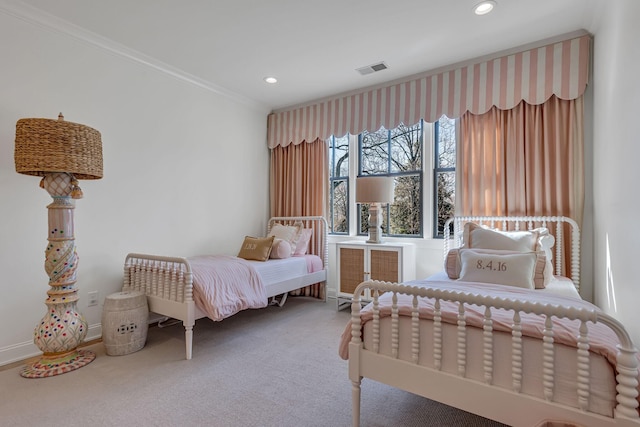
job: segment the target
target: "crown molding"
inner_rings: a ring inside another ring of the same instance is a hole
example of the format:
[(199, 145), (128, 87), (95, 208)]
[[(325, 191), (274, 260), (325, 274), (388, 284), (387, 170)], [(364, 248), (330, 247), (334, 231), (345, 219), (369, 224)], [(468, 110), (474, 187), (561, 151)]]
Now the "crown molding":
[(48, 13), (25, 3), (13, 0), (0, 0), (0, 13), (10, 16), (45, 30), (55, 32), (100, 49), (125, 59), (156, 70), (177, 79), (251, 107), (262, 110), (268, 110), (267, 106), (263, 104), (189, 73), (135, 50)]

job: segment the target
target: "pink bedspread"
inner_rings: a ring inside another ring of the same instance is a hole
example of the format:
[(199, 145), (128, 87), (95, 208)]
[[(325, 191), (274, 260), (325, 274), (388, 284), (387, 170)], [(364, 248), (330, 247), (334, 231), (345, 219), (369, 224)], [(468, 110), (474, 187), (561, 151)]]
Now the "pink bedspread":
[(189, 258), (193, 275), (193, 297), (196, 305), (206, 313), (208, 317), (215, 321), (219, 321), (245, 309), (266, 307), (268, 302), (263, 284), (260, 277), (254, 268), (245, 260), (233, 256), (221, 255), (204, 255)]
[[(408, 285), (419, 286), (505, 298), (524, 300), (546, 304), (569, 306), (599, 311), (598, 307), (588, 302), (563, 296), (547, 294), (521, 288), (470, 282), (448, 282), (429, 280), (421, 280), (408, 283)], [(616, 346), (619, 342), (616, 334), (605, 325), (589, 323), (590, 351), (603, 355), (610, 363), (615, 364), (617, 351)], [(552, 317), (555, 342), (577, 347), (577, 338), (579, 330), (579, 322)], [(545, 318), (537, 315), (521, 313), (523, 335), (542, 339)], [(492, 309), (493, 330), (511, 333), (511, 326), (513, 322), (513, 311)], [(467, 326), (482, 328), (485, 308), (465, 305)], [(457, 324), (458, 304), (447, 301), (441, 301), (442, 322)], [(433, 301), (425, 298), (419, 298), (419, 318), (433, 320)], [(348, 359), (348, 345), (351, 338), (351, 321), (342, 334), (338, 353), (344, 360)], [(399, 315), (404, 316), (411, 316), (412, 304), (412, 296), (398, 294)], [(391, 293), (385, 293), (379, 297), (380, 309), (380, 317), (391, 316)], [(361, 319), (363, 324), (373, 318), (372, 305), (370, 304), (361, 310)]]
[(305, 254), (304, 257), (306, 261), (308, 274), (309, 273), (313, 273), (319, 271), (323, 269), (323, 263), (322, 258), (318, 257), (320, 256), (309, 254)]

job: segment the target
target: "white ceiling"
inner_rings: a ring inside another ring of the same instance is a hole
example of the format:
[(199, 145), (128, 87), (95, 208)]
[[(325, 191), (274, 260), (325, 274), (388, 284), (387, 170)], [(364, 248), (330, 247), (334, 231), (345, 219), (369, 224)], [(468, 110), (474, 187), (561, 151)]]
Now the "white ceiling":
[[(23, 0), (22, 3), (63, 19), (68, 28), (80, 27), (85, 36), (96, 34), (150, 62), (162, 65), (233, 97), (272, 109), (278, 109), (353, 90), (394, 80), (583, 29), (591, 30), (598, 9), (609, 0), (497, 0), (497, 8), (487, 16), (475, 16), (471, 8), (478, 0), (165, 0)], [(389, 69), (362, 77), (355, 69), (385, 60)], [(273, 75), (280, 79), (276, 85), (267, 85), (262, 78)]]

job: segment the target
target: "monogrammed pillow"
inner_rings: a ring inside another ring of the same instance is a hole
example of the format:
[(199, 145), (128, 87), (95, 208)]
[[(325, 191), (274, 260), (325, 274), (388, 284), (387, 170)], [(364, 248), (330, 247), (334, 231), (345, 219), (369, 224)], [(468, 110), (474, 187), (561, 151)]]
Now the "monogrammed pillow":
[[(553, 275), (553, 267), (550, 262), (546, 259), (546, 254), (542, 251), (536, 251), (536, 260), (534, 280), (535, 289), (544, 289), (551, 279)], [(450, 279), (458, 279), (461, 271), (461, 266), (460, 251), (465, 249), (463, 248), (454, 248), (449, 251), (445, 260), (444, 269)], [(499, 255), (507, 255), (521, 252), (511, 251), (484, 249), (473, 249), (474, 252), (479, 253), (483, 253)]]
[(459, 253), (461, 265), (460, 271), (459, 280), (466, 281), (498, 284), (531, 289), (535, 288), (536, 265), (540, 262), (543, 267), (546, 263), (544, 257), (544, 252), (526, 252), (495, 253), (470, 249), (460, 249)]
[(246, 236), (244, 240), (238, 256), (239, 258), (243, 258), (249, 260), (265, 261), (269, 258), (273, 243), (274, 237), (272, 236), (261, 238)]

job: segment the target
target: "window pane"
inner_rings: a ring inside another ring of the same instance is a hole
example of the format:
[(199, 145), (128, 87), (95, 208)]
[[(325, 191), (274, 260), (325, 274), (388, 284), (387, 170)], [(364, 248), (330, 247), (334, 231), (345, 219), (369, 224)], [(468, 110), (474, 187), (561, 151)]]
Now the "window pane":
[(391, 206), (391, 229), (389, 234), (394, 235), (421, 235), (422, 219), (422, 207), (421, 174), (398, 176), (395, 181), (395, 193), (394, 202)]
[(331, 150), (333, 159), (332, 158), (331, 177), (347, 177), (349, 174), (349, 149), (349, 136), (345, 135), (344, 137), (338, 138), (332, 138)]
[(364, 234), (368, 233), (368, 223), (369, 209), (369, 205), (367, 204), (358, 204), (359, 210), (359, 234)]
[[(382, 175), (395, 177), (395, 202), (390, 206), (383, 206), (383, 235), (410, 236), (422, 236), (422, 194), (423, 140), (422, 136), (423, 124), (421, 120), (418, 124), (411, 126), (401, 124), (396, 128), (389, 130), (382, 128), (374, 133), (362, 133), (360, 141), (360, 175)], [(368, 205), (358, 208), (359, 234), (367, 234), (368, 212)]]
[[(368, 221), (369, 217), (369, 204), (358, 204), (359, 210), (359, 234), (367, 234), (369, 225)], [(387, 220), (388, 214), (388, 205), (382, 205), (380, 214), (382, 219), (381, 229), (384, 235), (388, 234)]]
[(444, 222), (454, 215), (455, 197), (455, 172), (440, 172), (436, 174), (437, 178), (437, 236), (443, 236)]
[(436, 168), (454, 168), (456, 164), (455, 124), (455, 120), (449, 118), (443, 115), (438, 122), (438, 153), (436, 153)]
[(329, 152), (330, 178), (330, 222), (329, 227), (331, 233), (349, 234), (348, 223), (348, 195), (349, 187), (348, 183), (349, 171), (349, 135), (339, 138), (332, 137), (328, 140), (330, 148)]
[(332, 233), (348, 233), (348, 201), (347, 190), (348, 186), (346, 180), (332, 180), (331, 183), (332, 219), (331, 230)]
[(389, 132), (382, 128), (376, 132), (370, 133), (365, 131), (360, 136), (361, 155), (360, 156), (360, 174), (365, 175), (387, 173), (389, 166)]
[(435, 184), (434, 199), (435, 212), (434, 213), (434, 237), (443, 237), (443, 230), (444, 222), (454, 214), (455, 198), (455, 179), (456, 157), (456, 121), (443, 115), (439, 120), (437, 124), (435, 147), (435, 157), (436, 159), (434, 171)]
[(421, 170), (422, 166), (422, 152), (421, 129), (420, 124), (409, 127), (402, 124), (391, 131), (391, 173), (410, 171)]

